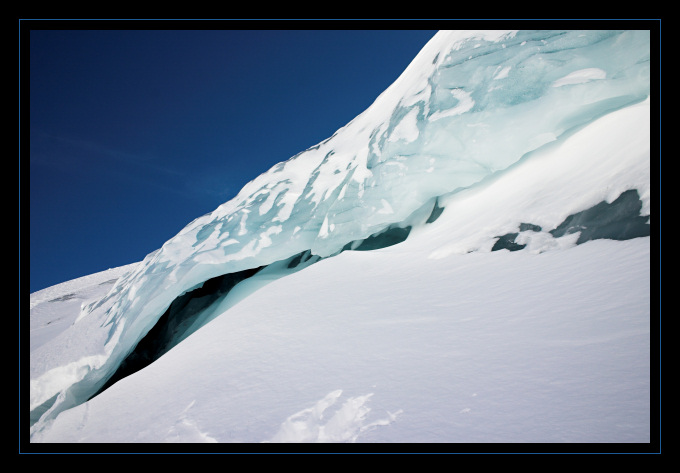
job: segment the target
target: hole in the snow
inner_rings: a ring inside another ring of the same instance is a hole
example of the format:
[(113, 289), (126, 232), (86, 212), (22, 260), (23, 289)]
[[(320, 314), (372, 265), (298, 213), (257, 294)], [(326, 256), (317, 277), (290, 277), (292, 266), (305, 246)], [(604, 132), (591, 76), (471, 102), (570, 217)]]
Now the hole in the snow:
[(341, 251), (369, 251), (389, 247), (405, 241), (411, 230), (411, 226), (404, 227), (392, 226), (394, 227), (389, 227), (385, 230), (374, 234), (362, 240), (356, 240), (346, 244)]
[(430, 215), (426, 221), (427, 224), (432, 223), (437, 220), (443, 211), (445, 207), (439, 207), (439, 200), (437, 199), (436, 198), (435, 203), (433, 209)]
[(596, 239), (602, 239), (625, 240), (640, 237), (650, 236), (650, 226), (647, 222), (649, 217), (640, 215), (642, 204), (637, 190), (632, 189), (622, 193), (619, 197), (610, 204), (605, 201), (601, 202), (590, 208), (569, 216), (556, 228), (549, 232), (556, 238), (568, 234), (580, 232), (577, 244)]
[(506, 249), (510, 251), (517, 251), (522, 249), (526, 247), (526, 245), (516, 243), (515, 240), (519, 233), (509, 233), (504, 235), (500, 236), (493, 246), (491, 251), (497, 251), (502, 249)]
[[(235, 285), (254, 275), (267, 267), (257, 268), (219, 276), (205, 281), (201, 287), (188, 292), (176, 298), (157, 322), (139, 342), (134, 349), (121, 363), (115, 372), (97, 392), (88, 399), (93, 398), (120, 380), (148, 366), (207, 322), (206, 316), (202, 316), (210, 306), (227, 295)], [(350, 249), (358, 251), (367, 251), (391, 246), (406, 240), (412, 227), (401, 227), (393, 226), (366, 238), (347, 244), (343, 250)], [(272, 269), (276, 266), (285, 268), (284, 273), (296, 271), (301, 268), (313, 264), (321, 259), (307, 250), (286, 260), (270, 265)]]
[(202, 312), (217, 300), (226, 295), (235, 285), (257, 273), (261, 268), (256, 268), (220, 276), (207, 280), (201, 287), (188, 292), (175, 299), (170, 306), (149, 331), (138, 343), (134, 350), (123, 360), (116, 371), (99, 390), (91, 398), (107, 389), (118, 381), (146, 367), (199, 328), (202, 321), (197, 320)]
[[(581, 244), (590, 240), (599, 239), (626, 240), (639, 237), (650, 236), (649, 215), (641, 216), (642, 203), (637, 190), (633, 189), (623, 192), (613, 203), (601, 202), (588, 209), (568, 216), (561, 224), (549, 232), (553, 237), (557, 238), (570, 234), (581, 232), (576, 243)], [(510, 251), (518, 251), (527, 246), (517, 243), (516, 239), (519, 233), (514, 232), (499, 236), (491, 251), (506, 249)], [(527, 223), (521, 223), (518, 232), (531, 231), (538, 232), (542, 230), (540, 226)]]

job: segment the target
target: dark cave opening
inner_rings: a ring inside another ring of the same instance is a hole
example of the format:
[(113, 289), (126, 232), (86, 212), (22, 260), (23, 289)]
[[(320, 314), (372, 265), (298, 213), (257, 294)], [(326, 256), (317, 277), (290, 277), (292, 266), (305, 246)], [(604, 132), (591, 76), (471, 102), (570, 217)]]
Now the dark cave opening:
[[(114, 373), (96, 393), (90, 396), (88, 400), (98, 395), (120, 380), (148, 366), (203, 325), (198, 319), (202, 312), (231, 291), (239, 283), (255, 275), (267, 266), (256, 268), (214, 277), (204, 282), (200, 287), (185, 293), (176, 298), (155, 324), (121, 363)], [(361, 240), (357, 240), (349, 243), (341, 250), (369, 251), (387, 247), (403, 242), (409, 236), (412, 226), (401, 227), (394, 225)], [(285, 268), (294, 271), (323, 259), (306, 250), (284, 261)], [(444, 210), (435, 200), (433, 209), (426, 223), (434, 222)]]
[(205, 281), (201, 287), (185, 293), (175, 299), (153, 327), (149, 331), (138, 343), (134, 349), (121, 363), (116, 371), (106, 382), (90, 399), (96, 396), (107, 389), (118, 381), (148, 366), (197, 329), (195, 323), (198, 315), (217, 300), (223, 297), (238, 283), (252, 276), (263, 268), (261, 267), (223, 275)]

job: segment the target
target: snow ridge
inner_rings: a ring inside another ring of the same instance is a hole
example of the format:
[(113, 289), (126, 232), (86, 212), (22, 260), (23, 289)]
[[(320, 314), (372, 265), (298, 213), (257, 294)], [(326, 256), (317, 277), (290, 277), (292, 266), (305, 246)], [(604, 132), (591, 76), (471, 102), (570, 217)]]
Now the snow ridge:
[[(570, 137), (608, 114), (649, 103), (649, 31), (442, 31), (427, 44), (400, 77), (370, 107), (328, 139), (279, 164), (247, 184), (235, 198), (194, 221), (116, 281), (106, 296), (84, 305), (57, 358), (49, 356), (55, 346), (35, 349), (31, 354), (31, 407), (46, 409), (36, 432), (63, 411), (79, 404), (97, 392), (176, 298), (198, 287), (211, 278), (269, 265), (281, 265), (306, 252), (318, 258), (331, 257), (368, 239), (394, 229), (418, 230), (431, 216), (436, 202), (454, 207), (460, 197), (470, 196), (516, 172), (519, 164), (540, 160), (542, 155), (568, 142)], [(470, 243), (479, 239), (479, 231), (469, 231), (439, 250), (438, 257), (482, 247)], [(553, 215), (536, 215), (531, 219), (506, 223), (508, 233), (525, 220), (547, 229), (562, 222)], [(643, 173), (636, 184), (624, 184), (639, 191), (643, 215), (649, 215), (649, 187)], [(571, 205), (559, 207), (563, 219), (571, 212), (585, 210)], [(606, 196), (612, 202), (624, 189), (618, 186)], [(72, 366), (73, 377), (57, 375), (66, 366)], [(587, 200), (591, 206), (600, 201), (589, 195)], [(485, 235), (490, 242), (501, 233)]]

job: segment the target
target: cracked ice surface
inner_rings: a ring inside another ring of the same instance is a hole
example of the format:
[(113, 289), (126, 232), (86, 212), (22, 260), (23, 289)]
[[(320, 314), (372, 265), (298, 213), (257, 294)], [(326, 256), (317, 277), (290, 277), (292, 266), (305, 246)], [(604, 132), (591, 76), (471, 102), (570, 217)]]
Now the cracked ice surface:
[[(398, 79), (367, 109), (330, 138), (279, 164), (247, 184), (235, 198), (192, 222), (118, 281), (106, 296), (83, 307), (77, 322), (88, 329), (71, 335), (58, 357), (41, 356), (40, 348), (31, 354), (31, 406), (37, 406), (62, 393), (50, 415), (83, 401), (89, 394), (94, 393), (176, 297), (216, 276), (266, 265), (308, 250), (322, 257), (333, 255), (349, 242), (365, 238), (394, 224), (410, 225), (409, 217), (437, 196), (464, 190), (500, 172), (605, 114), (644, 100), (649, 96), (649, 31), (455, 31), (437, 33)], [(59, 377), (54, 372), (69, 363), (75, 363), (77, 376)], [(84, 352), (78, 336), (100, 341)], [(650, 196), (642, 194), (646, 207)]]

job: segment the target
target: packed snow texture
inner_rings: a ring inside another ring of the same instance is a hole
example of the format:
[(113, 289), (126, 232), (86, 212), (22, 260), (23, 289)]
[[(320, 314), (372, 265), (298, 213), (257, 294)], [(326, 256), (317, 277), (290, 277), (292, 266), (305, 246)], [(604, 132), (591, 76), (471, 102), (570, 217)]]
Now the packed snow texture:
[(594, 240), (564, 251), (528, 252), (478, 252), (429, 260), (422, 248), (406, 248), (409, 243), (371, 252), (346, 252), (271, 283), (203, 327), (145, 369), (123, 379), (88, 402), (61, 413), (50, 426), (33, 435), (33, 442), (404, 442), (408, 443), (561, 442), (650, 442), (650, 416), (649, 237), (623, 241)]
[[(557, 233), (558, 226), (602, 204), (606, 208), (627, 191), (636, 191), (632, 207), (650, 225), (649, 31), (459, 31), (438, 33), (373, 105), (325, 141), (277, 165), (245, 186), (237, 197), (196, 220), (137, 265), (130, 266), (104, 297), (90, 298), (62, 331), (31, 346), (32, 441), (421, 441), (649, 441), (649, 239), (578, 241), (583, 228)], [(239, 283), (200, 313), (201, 322), (184, 335), (183, 341), (145, 369), (123, 379), (88, 402), (179, 296), (192, 292), (214, 277), (262, 267), (262, 272)], [(345, 251), (401, 230), (397, 245), (375, 251)], [(503, 235), (513, 234), (522, 252), (490, 251)], [(31, 297), (31, 320), (46, 309)]]

